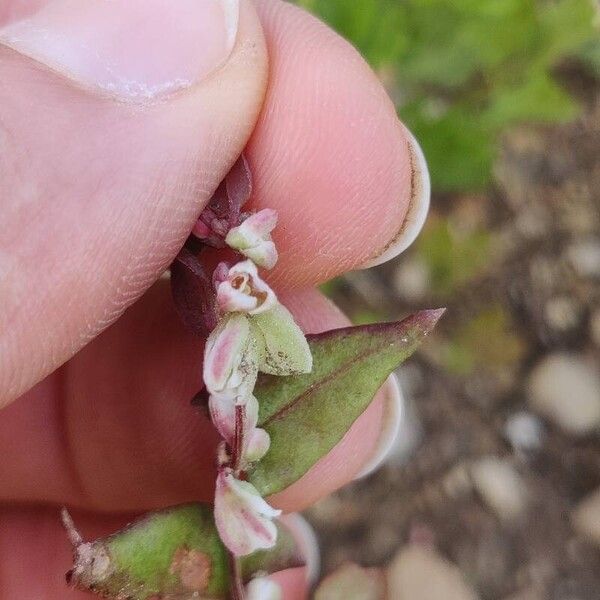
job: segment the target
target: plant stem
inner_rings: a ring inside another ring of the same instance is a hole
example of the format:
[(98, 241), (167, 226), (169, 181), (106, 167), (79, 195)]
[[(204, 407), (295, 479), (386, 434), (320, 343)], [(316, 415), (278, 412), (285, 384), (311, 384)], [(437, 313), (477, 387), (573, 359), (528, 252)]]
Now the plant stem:
[(231, 581), (231, 588), (230, 590), (231, 600), (244, 600), (245, 594), (242, 577), (241, 564), (238, 558), (233, 555), (234, 554), (229, 553), (229, 561)]
[[(235, 427), (232, 451), (232, 467), (236, 478), (240, 476), (244, 450), (245, 442), (245, 437), (244, 424), (246, 420), (246, 407), (243, 405), (236, 405), (235, 410)], [(231, 553), (229, 553), (229, 559), (231, 586), (231, 596), (232, 600), (244, 600), (245, 596), (240, 559)]]
[(244, 425), (246, 418), (246, 407), (243, 405), (235, 405), (235, 427), (232, 454), (232, 466), (236, 479), (240, 474), (244, 450), (246, 432), (244, 430)]

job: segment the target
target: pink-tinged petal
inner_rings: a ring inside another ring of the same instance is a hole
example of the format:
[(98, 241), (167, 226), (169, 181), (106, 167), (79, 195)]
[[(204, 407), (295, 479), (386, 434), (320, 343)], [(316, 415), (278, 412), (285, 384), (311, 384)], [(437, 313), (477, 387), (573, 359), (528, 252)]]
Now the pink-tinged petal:
[(263, 458), (268, 451), (270, 446), (270, 436), (264, 429), (258, 428), (253, 428), (248, 435), (247, 444), (244, 455), (244, 460), (248, 463), (256, 462)]
[(220, 310), (225, 313), (230, 312), (243, 312), (248, 313), (256, 309), (258, 305), (258, 299), (233, 287), (233, 285), (228, 281), (221, 282), (217, 289), (217, 304)]
[(236, 556), (244, 556), (258, 550), (271, 548), (276, 544), (277, 534), (277, 529), (272, 519), (280, 515), (281, 511), (274, 509), (264, 500), (250, 483), (238, 480), (234, 476), (231, 469), (222, 469), (217, 476), (214, 513), (216, 525), (221, 539), (228, 549)]
[(221, 435), (227, 442), (231, 446), (233, 442), (235, 431), (236, 405), (243, 405), (245, 408), (244, 432), (248, 432), (248, 445), (252, 439), (252, 431), (254, 431), (258, 420), (258, 415), (259, 407), (257, 399), (251, 395), (245, 398), (234, 398), (224, 395), (214, 394), (209, 397), (209, 412), (213, 423)]
[(209, 238), (213, 233), (211, 228), (206, 225), (203, 221), (199, 219), (193, 227), (192, 232), (195, 236), (201, 239)]
[(245, 249), (242, 253), (258, 265), (266, 269), (270, 270), (276, 265), (278, 258), (278, 254), (275, 245), (272, 241), (263, 241), (258, 245), (251, 248)]
[(241, 209), (250, 197), (252, 192), (252, 180), (249, 166), (245, 158), (241, 156), (218, 187), (207, 205), (201, 213), (198, 223), (191, 232), (209, 245), (219, 248), (225, 247), (224, 238), (231, 227), (239, 225)]
[[(250, 346), (254, 345), (251, 336), (249, 322), (243, 314), (231, 314), (220, 321), (216, 328), (212, 331), (207, 340), (205, 348), (203, 376), (206, 387), (211, 394), (234, 390), (243, 382), (245, 377), (251, 375), (250, 371), (246, 369)], [(253, 388), (254, 381), (248, 382)]]
[(267, 311), (277, 305), (277, 298), (274, 292), (262, 279), (259, 275), (255, 264), (250, 259), (238, 263), (229, 268), (226, 275), (223, 262), (218, 266), (213, 278), (216, 284), (217, 295), (216, 299), (220, 312), (242, 312), (254, 315)]
[(264, 238), (276, 227), (278, 219), (277, 211), (267, 208), (251, 215), (239, 226), (250, 230)]
[(220, 262), (215, 269), (213, 273), (213, 283), (215, 290), (218, 288), (219, 284), (223, 282), (228, 280), (229, 274), (230, 265), (225, 262)]
[(283, 600), (283, 595), (281, 587), (274, 581), (265, 577), (259, 577), (250, 581), (246, 588), (246, 600)]
[(278, 256), (275, 246), (272, 241), (270, 235), (277, 223), (277, 212), (271, 209), (265, 209), (250, 216), (237, 227), (232, 228), (228, 233), (225, 239), (227, 245), (250, 258), (260, 266), (269, 269), (273, 267), (277, 261)]

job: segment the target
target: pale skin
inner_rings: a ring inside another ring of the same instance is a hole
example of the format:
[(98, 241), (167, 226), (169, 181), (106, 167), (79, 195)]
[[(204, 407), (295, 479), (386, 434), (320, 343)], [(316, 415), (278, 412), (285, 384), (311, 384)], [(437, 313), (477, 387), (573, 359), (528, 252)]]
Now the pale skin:
[[(243, 0), (239, 35), (256, 49), (250, 61), (235, 61), (211, 82), (172, 99), (132, 112), (128, 106), (78, 88), (69, 80), (0, 45), (0, 306), (0, 474), (0, 599), (73, 600), (90, 596), (66, 589), (63, 576), (70, 563), (70, 550), (57, 516), (57, 505), (69, 504), (86, 538), (114, 532), (135, 513), (192, 500), (210, 500), (213, 491), (216, 432), (188, 403), (200, 386), (202, 346), (176, 319), (166, 281), (158, 279), (180, 247), (211, 192), (251, 137), (246, 152), (255, 178), (254, 208), (276, 208), (281, 222), (274, 235), (281, 257), (269, 281), (307, 333), (347, 325), (347, 320), (314, 286), (364, 263), (382, 251), (402, 227), (410, 199), (410, 165), (406, 135), (382, 86), (352, 47), (315, 19), (278, 0)], [(269, 500), (287, 513), (301, 510), (350, 481), (372, 455), (382, 424), (382, 398), (376, 399), (340, 444), (298, 483)], [(285, 600), (307, 598), (307, 586), (302, 568), (276, 575), (285, 587)], [(12, 8), (24, 3), (12, 0), (0, 7), (0, 26)]]

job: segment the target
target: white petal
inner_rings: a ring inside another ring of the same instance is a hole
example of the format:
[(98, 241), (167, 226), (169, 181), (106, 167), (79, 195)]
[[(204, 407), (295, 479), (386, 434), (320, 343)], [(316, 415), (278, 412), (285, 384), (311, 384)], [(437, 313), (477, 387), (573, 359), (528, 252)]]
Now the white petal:
[(250, 312), (258, 307), (258, 299), (233, 287), (230, 281), (227, 280), (219, 284), (217, 288), (217, 303), (221, 312)]
[(282, 512), (271, 508), (251, 484), (235, 479), (231, 470), (225, 469), (218, 474), (216, 488), (214, 513), (216, 526), (223, 542), (231, 552), (237, 556), (244, 556), (257, 550), (271, 548), (276, 544), (277, 536), (277, 528), (271, 519), (277, 516)]
[(249, 445), (251, 438), (251, 434), (255, 429), (258, 419), (258, 412), (259, 408), (257, 399), (251, 395), (245, 398), (233, 398), (229, 396), (220, 394), (212, 394), (209, 399), (209, 409), (212, 421), (215, 426), (221, 435), (231, 447), (235, 433), (236, 405), (243, 405), (245, 408), (245, 416), (244, 429), (247, 433)]
[(260, 266), (268, 270), (274, 267), (278, 260), (278, 253), (275, 244), (271, 241), (263, 241), (256, 246), (240, 251), (247, 257)]
[(247, 585), (246, 594), (246, 600), (282, 600), (283, 598), (281, 587), (277, 583), (270, 579), (264, 577), (260, 577), (249, 581), (251, 582)]
[(270, 445), (270, 435), (263, 429), (259, 428), (255, 428), (249, 433), (247, 445), (244, 456), (245, 461), (249, 463), (258, 461), (265, 456), (269, 449)]
[(229, 381), (239, 368), (251, 339), (249, 322), (245, 316), (235, 314), (222, 319), (206, 341), (203, 371), (203, 379), (210, 393), (220, 392), (228, 387)]

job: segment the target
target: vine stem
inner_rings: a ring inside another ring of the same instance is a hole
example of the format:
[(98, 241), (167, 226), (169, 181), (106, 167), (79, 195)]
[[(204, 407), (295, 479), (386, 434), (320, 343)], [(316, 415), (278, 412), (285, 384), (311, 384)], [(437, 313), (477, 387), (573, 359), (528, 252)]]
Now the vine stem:
[[(232, 458), (231, 462), (235, 477), (239, 478), (241, 474), (241, 469), (244, 450), (246, 433), (244, 429), (244, 424), (246, 420), (246, 407), (243, 405), (235, 405), (235, 423), (234, 438), (232, 446)], [(232, 600), (245, 600), (245, 595), (241, 565), (240, 560), (233, 553), (229, 552), (230, 579), (231, 581), (231, 596)]]
[(236, 478), (240, 477), (245, 441), (246, 433), (244, 430), (244, 425), (246, 418), (246, 409), (245, 405), (235, 405), (235, 426), (232, 453), (232, 467)]
[(231, 553), (229, 553), (229, 561), (231, 584), (231, 600), (244, 600), (245, 596), (241, 565), (239, 559)]

